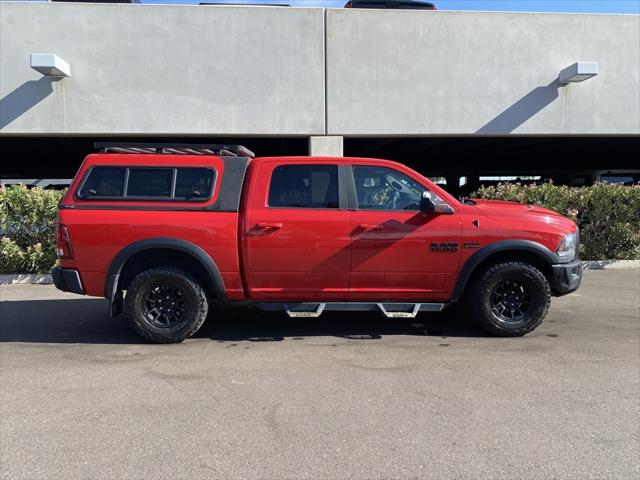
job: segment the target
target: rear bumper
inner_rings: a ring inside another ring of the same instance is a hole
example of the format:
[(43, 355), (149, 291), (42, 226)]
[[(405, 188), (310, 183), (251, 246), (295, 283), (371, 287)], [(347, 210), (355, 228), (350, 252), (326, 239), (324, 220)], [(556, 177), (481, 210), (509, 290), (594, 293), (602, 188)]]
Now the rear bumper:
[(56, 266), (51, 273), (53, 282), (58, 290), (85, 295), (85, 292), (78, 271), (71, 269), (64, 269)]
[(574, 260), (573, 262), (565, 264), (557, 264), (552, 266), (554, 278), (553, 293), (556, 296), (562, 296), (573, 292), (577, 290), (581, 284), (583, 268), (583, 262), (579, 260)]

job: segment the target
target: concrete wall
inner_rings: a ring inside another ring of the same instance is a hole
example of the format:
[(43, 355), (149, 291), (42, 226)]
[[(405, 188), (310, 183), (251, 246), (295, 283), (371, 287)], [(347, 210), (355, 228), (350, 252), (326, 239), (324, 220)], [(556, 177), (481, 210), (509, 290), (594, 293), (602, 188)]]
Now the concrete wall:
[[(110, 134), (253, 134), (304, 135), (324, 133), (324, 14), (322, 9), (249, 8), (192, 6), (1, 3), (0, 8), (0, 123), (2, 133), (77, 134), (105, 133)], [(29, 68), (30, 53), (54, 53), (71, 64), (72, 77), (53, 83)]]
[[(253, 7), (1, 3), (0, 12), (0, 134), (203, 135), (346, 135), (549, 134), (640, 134), (640, 16), (347, 10)], [(55, 53), (71, 64), (72, 77), (55, 82), (28, 68), (30, 53)], [(561, 88), (556, 81), (559, 70), (577, 61), (598, 61), (601, 75), (583, 83)]]
[[(640, 133), (640, 15), (597, 15), (500, 13), (327, 10), (327, 62), (328, 134), (348, 135), (499, 134), (611, 134)], [(556, 81), (560, 70), (577, 61), (595, 61), (599, 63), (600, 75), (583, 83), (560, 87)]]

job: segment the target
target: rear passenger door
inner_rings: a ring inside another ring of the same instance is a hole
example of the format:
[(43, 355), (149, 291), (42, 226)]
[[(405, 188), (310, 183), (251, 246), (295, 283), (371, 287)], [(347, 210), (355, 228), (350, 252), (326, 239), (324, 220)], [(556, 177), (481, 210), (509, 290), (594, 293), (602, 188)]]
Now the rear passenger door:
[(257, 172), (245, 238), (245, 251), (248, 257), (248, 287), (250, 297), (255, 300), (270, 301), (283, 301), (346, 300), (349, 283), (350, 251), (351, 245), (349, 216), (344, 189), (343, 167), (337, 162), (323, 161), (293, 163), (273, 161), (262, 163)]

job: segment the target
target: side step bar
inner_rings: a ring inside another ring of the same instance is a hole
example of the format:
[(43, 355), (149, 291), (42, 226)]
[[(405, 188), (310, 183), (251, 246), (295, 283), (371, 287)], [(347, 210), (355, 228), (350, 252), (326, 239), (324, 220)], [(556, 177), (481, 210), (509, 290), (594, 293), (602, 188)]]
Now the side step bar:
[(388, 318), (415, 318), (420, 311), (438, 312), (443, 310), (449, 304), (445, 303), (382, 303), (360, 302), (327, 302), (323, 303), (305, 302), (298, 303), (258, 303), (257, 307), (265, 311), (285, 311), (289, 317), (296, 318), (317, 318), (325, 311), (379, 311)]

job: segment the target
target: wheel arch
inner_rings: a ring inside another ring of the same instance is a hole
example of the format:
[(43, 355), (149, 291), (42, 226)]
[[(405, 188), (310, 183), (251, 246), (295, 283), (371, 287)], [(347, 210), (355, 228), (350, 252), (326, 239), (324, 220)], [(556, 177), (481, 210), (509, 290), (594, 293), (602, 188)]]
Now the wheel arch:
[(141, 271), (154, 266), (171, 264), (181, 266), (190, 271), (202, 283), (207, 293), (213, 295), (220, 301), (226, 301), (225, 287), (219, 269), (209, 254), (198, 246), (185, 240), (170, 238), (159, 237), (140, 240), (128, 245), (118, 252), (110, 264), (105, 281), (105, 296), (110, 302), (110, 312), (113, 317), (122, 311), (122, 292), (135, 275)]
[(558, 263), (557, 255), (540, 243), (528, 240), (505, 240), (490, 244), (477, 251), (466, 261), (459, 274), (453, 293), (451, 301), (454, 302), (460, 300), (464, 294), (466, 288), (478, 274), (488, 266), (504, 261), (524, 261), (533, 265), (543, 273), (552, 287), (555, 282), (551, 265)]

